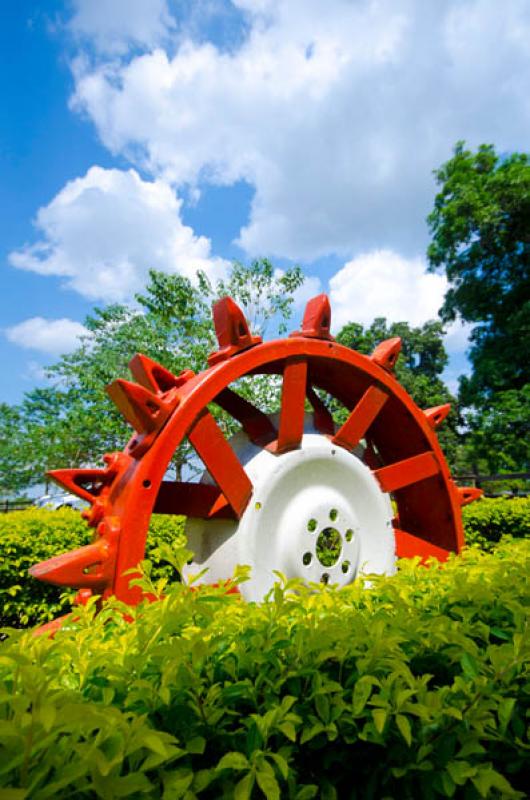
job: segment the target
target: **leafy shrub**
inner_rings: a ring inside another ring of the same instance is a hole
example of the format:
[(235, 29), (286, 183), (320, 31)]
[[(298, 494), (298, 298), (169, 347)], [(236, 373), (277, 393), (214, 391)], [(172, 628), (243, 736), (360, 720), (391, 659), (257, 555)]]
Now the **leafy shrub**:
[(211, 586), (195, 592), (181, 584), (151, 586), (145, 578), (144, 587), (165, 595), (159, 602), (129, 610), (135, 621), (126, 623), (119, 603), (111, 600), (97, 617), (90, 605), (52, 640), (16, 630), (0, 647), (0, 784), (15, 798), (162, 798), (166, 800), (276, 798), (295, 800), (347, 798), (524, 798), (529, 784), (530, 638), (528, 634), (530, 597), (530, 541), (501, 543), (494, 556), (473, 548), (444, 565), (425, 569), (411, 561), (393, 578), (375, 577), (364, 591), (359, 581), (343, 590), (308, 588), (292, 581), (275, 587), (267, 604), (248, 604)]
[[(29, 509), (25, 511), (0, 515), (0, 544), (2, 556), (0, 563), (0, 624), (14, 626), (41, 624), (69, 610), (73, 592), (67, 592), (28, 577), (28, 568), (38, 562), (87, 543), (92, 533), (77, 512), (67, 509), (54, 512), (46, 510)], [(517, 537), (530, 537), (530, 498), (484, 499), (463, 509), (467, 544), (477, 544), (484, 549), (490, 549), (505, 533)], [(183, 543), (183, 518), (156, 514), (152, 519), (147, 545), (147, 557), (153, 562), (153, 576), (170, 576), (170, 568), (162, 563), (157, 553), (160, 543)], [(319, 557), (332, 563), (336, 562), (336, 552), (327, 540), (319, 545)]]
[[(41, 508), (0, 514), (0, 624), (14, 626), (33, 625), (46, 622), (70, 610), (71, 600), (74, 593), (42, 582), (28, 576), (28, 569), (36, 563), (89, 543), (93, 531), (89, 529), (79, 513), (68, 509), (52, 511)], [(157, 555), (157, 548), (163, 542), (182, 544), (183, 530), (183, 518), (157, 515), (152, 518), (147, 547), (147, 557), (152, 560), (155, 574), (169, 575), (170, 569), (166, 563), (162, 564)]]
[(493, 545), (499, 541), (503, 535), (508, 535), (518, 538), (530, 538), (530, 497), (528, 498), (494, 498), (482, 499), (463, 508), (463, 518), (467, 544), (478, 544), (482, 549), (491, 550)]

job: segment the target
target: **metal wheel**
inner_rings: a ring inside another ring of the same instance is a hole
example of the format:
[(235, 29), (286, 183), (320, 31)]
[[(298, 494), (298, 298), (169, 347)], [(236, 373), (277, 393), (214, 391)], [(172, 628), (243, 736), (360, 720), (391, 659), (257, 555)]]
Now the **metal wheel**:
[[(421, 411), (395, 379), (392, 371), (400, 351), (400, 339), (383, 341), (369, 358), (338, 344), (331, 335), (329, 298), (322, 294), (307, 303), (302, 329), (285, 339), (265, 343), (251, 334), (241, 309), (228, 297), (214, 305), (214, 323), (220, 348), (208, 358), (209, 368), (196, 375), (188, 370), (176, 376), (143, 355), (136, 355), (129, 364), (136, 384), (118, 379), (107, 390), (135, 432), (123, 452), (104, 456), (107, 468), (60, 470), (49, 473), (59, 484), (92, 504), (83, 515), (95, 530), (93, 543), (37, 565), (30, 571), (35, 578), (80, 589), (79, 603), (93, 593), (116, 596), (132, 605), (142, 599), (138, 587), (129, 587), (130, 575), (123, 575), (143, 558), (151, 513), (186, 515), (188, 536), (196, 560), (189, 569), (208, 566), (207, 581), (216, 582), (230, 577), (237, 563), (252, 566), (251, 580), (241, 585), (241, 593), (250, 600), (261, 600), (275, 580), (274, 570), (315, 581), (349, 584), (360, 571), (392, 573), (396, 555), (444, 558), (464, 545), (460, 506), (480, 496), (480, 490), (455, 487), (434, 431), (450, 410), (448, 405)], [(231, 388), (241, 377), (263, 374), (282, 376), (280, 413), (270, 417)], [(172, 455), (186, 437), (206, 468), (201, 482), (166, 481), (165, 477)], [(347, 419), (338, 430), (317, 389), (333, 396), (348, 409)], [(228, 439), (210, 411), (215, 404), (239, 422), (240, 432)], [(322, 537), (335, 540), (335, 562), (320, 556)]]

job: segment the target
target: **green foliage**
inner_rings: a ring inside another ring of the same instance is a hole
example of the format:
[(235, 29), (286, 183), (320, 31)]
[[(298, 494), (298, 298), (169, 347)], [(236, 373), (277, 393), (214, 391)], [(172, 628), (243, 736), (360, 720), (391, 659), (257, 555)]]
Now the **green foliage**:
[(406, 322), (390, 323), (384, 318), (377, 318), (367, 329), (357, 323), (350, 323), (343, 327), (337, 336), (339, 343), (369, 355), (381, 341), (398, 336), (402, 339), (402, 349), (395, 368), (396, 378), (411, 396), (419, 407), (424, 409), (448, 403), (452, 404), (451, 411), (438, 433), (438, 438), (446, 456), (453, 467), (457, 462), (460, 436), (458, 432), (459, 419), (456, 407), (456, 401), (440, 378), (441, 374), (447, 363), (448, 358), (443, 341), (443, 326), (441, 322), (430, 321), (419, 327), (412, 327)]
[(465, 149), (462, 141), (456, 145), (453, 157), (435, 173), (440, 189), (428, 221), (432, 235), (428, 256), (432, 268), (444, 268), (450, 284), (441, 312), (443, 320), (451, 320), (458, 316), (476, 325), (471, 336), (472, 346), (470, 353), (473, 369), (472, 377), (462, 381), (462, 398), (465, 405), (477, 404), (495, 392), (521, 388), (530, 381), (528, 358), (530, 339), (530, 162), (529, 155), (516, 153), (506, 157), (498, 157), (492, 145), (481, 145), (475, 153)]
[(437, 321), (430, 321), (419, 327), (413, 328), (406, 322), (390, 323), (384, 318), (378, 318), (367, 329), (358, 323), (349, 323), (342, 328), (337, 337), (340, 343), (353, 348), (364, 354), (370, 354), (382, 340), (399, 336), (402, 341), (401, 353), (396, 366), (396, 373), (401, 381), (422, 375), (431, 380), (437, 380), (449, 360), (443, 344), (443, 324)]
[(469, 430), (466, 439), (466, 454), (468, 462), (473, 471), (483, 474), (510, 472), (530, 472), (530, 382), (518, 390), (514, 389), (496, 393), (489, 401), (465, 415)]
[(31, 464), (27, 464), (26, 454), (21, 451), (18, 433), (22, 425), (22, 414), (20, 408), (12, 407), (5, 403), (0, 403), (0, 440), (2, 444), (1, 455), (2, 469), (0, 469), (0, 496), (10, 496), (14, 492), (18, 494), (31, 482)]
[[(31, 578), (27, 570), (36, 563), (89, 543), (92, 531), (81, 518), (79, 513), (68, 509), (53, 511), (37, 509), (0, 514), (0, 625), (7, 625), (16, 627), (41, 624), (70, 611), (73, 593)], [(161, 557), (158, 551), (163, 544), (183, 544), (183, 517), (154, 515), (151, 521), (146, 554), (152, 563), (154, 577), (175, 577), (175, 573)]]
[(306, 588), (293, 581), (277, 585), (266, 604), (245, 604), (217, 587), (191, 591), (180, 583), (165, 588), (162, 600), (132, 610), (133, 624), (125, 622), (122, 607), (111, 600), (97, 617), (92, 604), (53, 639), (15, 631), (0, 647), (0, 786), (18, 798), (117, 797), (242, 799), (377, 798), (524, 798), (529, 784), (530, 638), (528, 630), (530, 541), (514, 541), (499, 547), (494, 557), (473, 548), (444, 566), (427, 569), (406, 561), (397, 577), (372, 577), (368, 588), (359, 582), (343, 590)]
[(530, 497), (525, 498), (485, 498), (466, 506), (462, 511), (467, 545), (478, 545), (485, 550), (492, 550), (495, 544), (499, 542), (503, 536), (511, 536), (515, 538), (530, 538)]

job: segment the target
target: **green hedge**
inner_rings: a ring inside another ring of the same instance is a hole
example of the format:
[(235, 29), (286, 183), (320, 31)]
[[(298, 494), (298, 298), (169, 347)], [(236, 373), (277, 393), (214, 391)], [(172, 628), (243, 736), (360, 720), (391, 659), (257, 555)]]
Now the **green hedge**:
[(516, 538), (530, 538), (530, 497), (526, 498), (494, 498), (482, 499), (463, 508), (463, 518), (467, 545), (476, 544), (487, 550), (491, 550), (492, 546), (500, 541), (501, 537), (505, 535), (510, 535)]
[[(53, 511), (42, 509), (29, 509), (0, 515), (0, 625), (17, 627), (44, 623), (70, 610), (73, 592), (49, 585), (28, 576), (28, 569), (36, 563), (89, 543), (92, 533), (78, 512), (68, 509)], [(156, 515), (152, 519), (148, 540), (146, 556), (151, 560), (156, 574), (163, 575), (174, 575), (166, 563), (162, 564), (157, 554), (157, 548), (163, 543), (182, 544), (184, 518)]]
[(530, 602), (530, 540), (502, 542), (494, 555), (472, 548), (442, 567), (420, 568), (410, 561), (392, 578), (374, 577), (369, 589), (357, 583), (340, 591), (324, 587), (311, 590), (293, 582), (275, 588), (267, 604), (247, 604), (210, 586), (195, 593), (181, 583), (157, 587), (164, 599), (132, 610), (133, 624), (125, 623), (120, 605), (111, 600), (97, 617), (90, 606), (53, 640), (17, 630), (0, 647), (0, 783), (9, 798), (162, 798), (166, 800), (246, 800), (264, 797), (273, 800), (416, 798), (524, 798), (530, 784), (530, 637), (528, 633)]
[[(77, 512), (68, 509), (57, 511), (31, 509), (0, 515), (0, 544), (2, 556), (0, 560), (0, 625), (19, 626), (41, 624), (69, 610), (72, 592), (64, 592), (59, 588), (50, 586), (29, 577), (27, 571), (33, 564), (87, 543), (90, 539), (91, 532)], [(502, 534), (509, 534), (515, 537), (530, 537), (530, 498), (512, 499), (485, 499), (463, 508), (467, 542), (487, 549), (500, 540)], [(147, 556), (152, 562), (155, 576), (175, 576), (168, 567), (160, 562), (158, 550), (161, 543), (183, 543), (183, 518), (160, 515), (155, 515), (152, 520), (147, 546)]]

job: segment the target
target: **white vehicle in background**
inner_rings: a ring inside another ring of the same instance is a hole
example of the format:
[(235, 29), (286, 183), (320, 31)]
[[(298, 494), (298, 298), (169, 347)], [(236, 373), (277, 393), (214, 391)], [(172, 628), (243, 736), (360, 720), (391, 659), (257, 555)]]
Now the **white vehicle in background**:
[(70, 508), (81, 511), (88, 507), (88, 503), (82, 499), (70, 493), (63, 492), (55, 494), (46, 494), (34, 501), (34, 506), (40, 508), (52, 510), (57, 510), (65, 508)]

